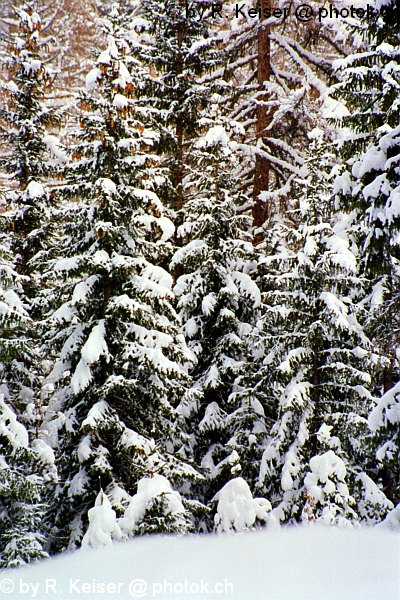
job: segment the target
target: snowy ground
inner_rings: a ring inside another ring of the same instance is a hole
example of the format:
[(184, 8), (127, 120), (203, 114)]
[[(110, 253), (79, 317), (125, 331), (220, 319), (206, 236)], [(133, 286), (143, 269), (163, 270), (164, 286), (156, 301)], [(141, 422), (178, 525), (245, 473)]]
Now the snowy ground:
[(114, 544), (110, 549), (80, 551), (29, 567), (0, 573), (0, 597), (12, 599), (32, 598), (47, 600), (62, 596), (62, 600), (113, 598), (127, 600), (135, 597), (177, 600), (203, 599), (212, 595), (223, 599), (244, 600), (400, 600), (400, 534), (370, 529), (346, 531), (323, 527), (310, 527), (230, 535), (188, 537), (184, 538), (156, 537), (139, 538), (131, 542)]

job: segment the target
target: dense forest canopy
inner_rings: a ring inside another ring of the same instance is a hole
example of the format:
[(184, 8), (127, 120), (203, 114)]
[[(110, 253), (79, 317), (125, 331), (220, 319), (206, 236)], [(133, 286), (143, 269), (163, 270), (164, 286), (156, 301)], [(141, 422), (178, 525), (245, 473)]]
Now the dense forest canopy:
[(376, 0), (370, 4), (313, 2), (307, 15), (298, 0), (227, 2), (168, 0), (30, 0), (21, 3), (3, 2), (0, 31), (0, 569), (83, 546), (97, 547), (147, 533), (226, 532), (312, 521), (342, 527), (400, 525), (400, 8), (398, 0)]

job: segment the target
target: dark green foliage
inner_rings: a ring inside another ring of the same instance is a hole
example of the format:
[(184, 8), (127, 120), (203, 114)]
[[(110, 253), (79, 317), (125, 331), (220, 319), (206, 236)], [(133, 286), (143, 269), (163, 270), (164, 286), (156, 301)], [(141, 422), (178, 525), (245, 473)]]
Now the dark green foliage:
[(154, 184), (154, 157), (149, 150), (156, 136), (146, 126), (132, 96), (132, 80), (125, 63), (133, 69), (138, 65), (130, 63), (117, 12), (113, 10), (110, 19), (105, 21), (108, 48), (98, 56), (95, 86), (82, 97), (89, 114), (81, 117), (85, 132), (79, 134), (72, 161), (66, 171), (65, 195), (75, 199), (59, 216), (63, 234), (61, 259), (49, 264), (48, 277), (57, 276), (51, 312), (48, 322), (47, 347), (58, 359), (47, 380), (57, 387), (50, 407), (61, 406), (64, 417), (60, 453), (60, 470), (63, 482), (55, 515), (56, 531), (55, 551), (70, 544), (79, 545), (86, 526), (87, 511), (93, 505), (100, 480), (117, 511), (122, 514), (139, 478), (159, 471), (178, 486), (187, 478), (198, 478), (196, 471), (175, 456), (181, 444), (175, 409), (188, 381), (187, 365), (192, 359), (177, 326), (177, 317), (173, 307), (172, 277), (156, 263), (165, 252), (174, 228), (152, 188)]
[(14, 412), (5, 402), (3, 395), (0, 395), (0, 568), (19, 566), (47, 556), (43, 548), (45, 541), (45, 525), (43, 521), (47, 508), (42, 500), (45, 496), (43, 481), (39, 475), (34, 474), (33, 466), (35, 461), (34, 453), (28, 448), (28, 435), (26, 429), (18, 420)]
[[(309, 175), (304, 182), (304, 193), (299, 192), (300, 206), (296, 215), (289, 214), (270, 229), (268, 242), (269, 254), (260, 260), (260, 273), (265, 273), (263, 282), (265, 309), (261, 330), (256, 339), (254, 373), (255, 391), (261, 386), (271, 398), (265, 409), (275, 400), (278, 414), (271, 430), (265, 437), (257, 487), (273, 504), (278, 518), (283, 522), (305, 518), (319, 518), (328, 524), (361, 518), (363, 495), (356, 493), (358, 476), (368, 464), (364, 440), (367, 433), (367, 421), (370, 393), (368, 389), (371, 379), (369, 372), (369, 343), (358, 320), (362, 315), (363, 282), (356, 274), (356, 259), (349, 248), (344, 219), (334, 220), (329, 200), (328, 179), (333, 157), (322, 153), (314, 142), (317, 158), (308, 163)], [(322, 464), (333, 488), (320, 493), (317, 488)], [(382, 516), (389, 504), (380, 506)]]
[[(364, 25), (365, 50), (341, 60), (337, 66), (341, 71), (341, 81), (336, 87), (337, 96), (346, 100), (351, 108), (350, 114), (339, 123), (352, 131), (339, 147), (340, 154), (345, 160), (342, 171), (336, 179), (335, 188), (338, 203), (352, 214), (352, 236), (359, 249), (358, 263), (360, 272), (366, 276), (369, 284), (366, 288), (368, 308), (365, 330), (371, 339), (379, 356), (374, 369), (374, 395), (378, 397), (390, 390), (400, 378), (400, 367), (398, 357), (400, 339), (398, 313), (400, 293), (398, 264), (400, 259), (399, 233), (400, 227), (400, 82), (399, 74), (400, 56), (399, 32), (400, 14), (398, 3), (390, 2), (378, 10), (370, 7), (370, 18)], [(379, 469), (373, 469), (375, 480), (380, 481), (389, 497), (398, 503), (400, 499), (393, 486), (398, 474), (399, 456), (397, 450), (397, 458), (393, 457)], [(384, 429), (387, 425), (388, 444), (399, 422), (387, 422), (380, 426), (376, 439), (379, 448), (383, 441)]]
[[(191, 372), (194, 381), (193, 390), (183, 398), (180, 409), (185, 419), (185, 429), (190, 435), (188, 450), (206, 475), (206, 480), (199, 491), (200, 498), (209, 501), (230, 478), (240, 470), (240, 457), (236, 451), (237, 440), (230, 439), (239, 431), (243, 415), (240, 401), (235, 394), (235, 380), (245, 367), (247, 350), (244, 337), (251, 329), (257, 319), (260, 293), (249, 275), (253, 268), (249, 218), (234, 213), (246, 200), (246, 196), (236, 188), (235, 171), (238, 167), (237, 146), (235, 135), (240, 128), (239, 124), (218, 118), (219, 105), (215, 102), (209, 116), (203, 118), (204, 133), (197, 141), (192, 152), (194, 161), (185, 180), (184, 194), (188, 198), (182, 210), (183, 223), (178, 231), (184, 243), (173, 258), (172, 268), (179, 266), (181, 274), (174, 289), (179, 298), (178, 307), (189, 346), (196, 358), (196, 363)], [(233, 408), (239, 409), (232, 415)]]
[[(47, 108), (43, 101), (44, 95), (54, 79), (55, 73), (52, 69), (44, 64), (46, 44), (40, 40), (41, 20), (35, 9), (36, 2), (29, 2), (16, 11), (19, 22), (19, 32), (14, 34), (0, 60), (7, 70), (9, 81), (2, 86), (4, 101), (0, 107), (0, 136), (9, 151), (0, 158), (0, 167), (10, 174), (19, 187), (9, 195), (12, 201), (11, 208), (3, 220), (3, 230), (8, 229), (12, 237), (12, 248), (17, 258), (18, 271), (25, 275), (31, 275), (34, 269), (30, 262), (37, 253), (46, 249), (46, 241), (51, 227), (49, 223), (49, 208), (51, 204), (51, 195), (43, 185), (43, 181), (51, 170), (48, 162), (47, 127), (58, 125), (54, 111)], [(35, 281), (27, 280), (24, 284), (25, 290), (31, 298), (34, 294)]]

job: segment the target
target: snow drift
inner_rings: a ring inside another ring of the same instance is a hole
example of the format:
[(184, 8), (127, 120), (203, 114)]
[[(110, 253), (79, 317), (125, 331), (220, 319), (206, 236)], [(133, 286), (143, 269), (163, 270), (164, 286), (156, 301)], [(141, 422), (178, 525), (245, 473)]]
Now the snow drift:
[(138, 537), (133, 541), (115, 544), (100, 550), (85, 549), (34, 565), (1, 573), (7, 578), (9, 589), (14, 585), (14, 591), (6, 596), (11, 600), (26, 598), (47, 599), (62, 595), (63, 600), (82, 598), (93, 600), (116, 598), (126, 600), (136, 597), (176, 600), (180, 598), (186, 600), (207, 598), (211, 594), (234, 600), (380, 600), (396, 600), (400, 598), (400, 536), (389, 531), (368, 528), (349, 531), (315, 525), (283, 528), (277, 531), (266, 530), (253, 533), (174, 537)]

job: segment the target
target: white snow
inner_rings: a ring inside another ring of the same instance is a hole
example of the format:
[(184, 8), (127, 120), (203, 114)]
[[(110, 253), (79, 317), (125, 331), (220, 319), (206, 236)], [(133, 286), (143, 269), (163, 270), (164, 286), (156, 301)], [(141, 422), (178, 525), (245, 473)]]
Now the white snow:
[[(5, 301), (7, 308), (18, 312), (22, 315), (28, 316), (28, 314), (24, 307), (22, 302), (19, 296), (12, 289), (8, 289), (3, 292), (3, 298)], [(6, 314), (10, 311), (6, 309), (4, 314)]]
[(68, 162), (68, 157), (66, 153), (60, 147), (60, 140), (54, 135), (49, 135), (44, 136), (43, 141), (46, 145), (49, 151), (53, 153), (60, 161), (64, 162)]
[(89, 483), (90, 485), (90, 479), (86, 472), (85, 468), (81, 468), (77, 474), (72, 478), (70, 486), (68, 490), (68, 496), (72, 498), (74, 495), (81, 496), (86, 488)]
[(110, 33), (107, 37), (108, 44), (107, 49), (100, 53), (97, 62), (101, 64), (110, 65), (112, 57), (113, 58), (118, 60), (119, 54), (114, 37)]
[(394, 219), (400, 215), (400, 185), (390, 194), (386, 211), (386, 218), (390, 224)]
[(202, 311), (205, 316), (207, 316), (211, 315), (217, 303), (217, 301), (214, 294), (212, 293), (204, 297), (202, 301)]
[[(388, 500), (384, 493), (380, 490), (372, 479), (365, 473), (360, 473), (356, 478), (361, 481), (364, 489), (364, 494), (365, 504), (372, 506), (376, 505), (381, 506), (387, 509), (393, 509), (393, 505), (391, 501)], [(367, 517), (367, 514), (360, 513), (362, 517)], [(400, 522), (399, 524), (399, 531), (400, 529)]]
[(105, 266), (110, 263), (110, 258), (108, 254), (105, 250), (98, 250), (93, 254), (92, 259), (93, 264)]
[(98, 62), (101, 64), (105, 64), (109, 65), (111, 62), (111, 58), (110, 53), (108, 48), (100, 54), (98, 58)]
[(386, 291), (386, 289), (383, 284), (382, 281), (378, 281), (373, 287), (371, 297), (371, 307), (372, 309), (376, 308), (381, 305), (382, 305), (383, 301), (384, 294)]
[(93, 364), (97, 362), (102, 355), (108, 357), (108, 348), (104, 338), (105, 334), (105, 327), (104, 320), (100, 320), (98, 324), (94, 326), (90, 334), (81, 351), (81, 358), (71, 379), (71, 387), (74, 393), (78, 393), (86, 388), (92, 377), (90, 367)]
[(39, 198), (44, 196), (45, 192), (44, 187), (40, 183), (35, 181), (31, 181), (27, 187), (27, 193), (30, 198), (33, 199)]
[(385, 183), (386, 177), (385, 173), (375, 177), (373, 181), (368, 185), (364, 186), (362, 193), (366, 201), (370, 198), (377, 198), (379, 195), (382, 187)]
[(10, 92), (15, 93), (19, 91), (19, 89), (17, 85), (16, 85), (14, 81), (10, 80), (9, 82), (5, 84), (5, 88), (6, 86)]
[(173, 282), (173, 278), (166, 270), (159, 266), (149, 265), (143, 270), (142, 277), (147, 278), (152, 281), (157, 283), (160, 286), (166, 288), (165, 293), (170, 296)]
[(190, 318), (186, 323), (184, 327), (185, 327), (185, 331), (187, 338), (191, 338), (196, 334), (198, 330), (198, 326), (195, 318)]
[(91, 70), (86, 76), (86, 87), (88, 90), (92, 90), (96, 88), (98, 79), (100, 79), (102, 75), (102, 73), (100, 69), (96, 67)]
[[(294, 481), (292, 476), (296, 476), (300, 469), (300, 464), (297, 452), (296, 444), (294, 444), (288, 451), (285, 455), (284, 463), (282, 471), (281, 486), (284, 491), (292, 490)], [(270, 453), (273, 449), (268, 449)]]
[(68, 271), (73, 270), (77, 268), (79, 264), (79, 258), (77, 257), (73, 257), (69, 258), (65, 258), (61, 259), (55, 263), (54, 268), (55, 271)]
[(354, 163), (352, 170), (353, 175), (357, 178), (361, 178), (367, 173), (373, 170), (383, 170), (385, 166), (386, 158), (386, 154), (382, 151), (373, 146), (371, 146), (363, 156), (361, 160)]
[(400, 534), (400, 503), (394, 509), (389, 512), (384, 520), (375, 527), (377, 527), (391, 531), (395, 531)]
[(154, 451), (155, 447), (155, 441), (147, 439), (133, 430), (128, 428), (126, 428), (122, 435), (121, 440), (121, 444), (128, 448), (132, 446), (135, 448), (145, 452), (146, 455)]
[(392, 424), (400, 423), (400, 382), (399, 382), (381, 397), (376, 407), (372, 411), (368, 418), (368, 424), (372, 432), (374, 432), (384, 426), (388, 422)]
[(35, 451), (39, 462), (43, 465), (48, 467), (52, 471), (55, 473), (55, 457), (53, 449), (42, 439), (34, 439), (32, 442), (32, 447)]
[(259, 306), (261, 300), (261, 296), (260, 291), (258, 287), (248, 274), (237, 271), (232, 271), (232, 278), (242, 293), (249, 296), (254, 302), (254, 306), (257, 307)]
[(345, 465), (342, 459), (335, 455), (333, 451), (330, 450), (322, 455), (314, 456), (310, 461), (310, 466), (312, 471), (318, 478), (322, 482), (326, 482), (328, 477), (335, 475), (340, 480), (344, 481), (346, 473)]
[(89, 434), (83, 438), (79, 444), (77, 452), (79, 462), (82, 463), (86, 461), (91, 456), (92, 452), (90, 443), (91, 439), (91, 435)]
[(126, 535), (133, 534), (144, 517), (146, 510), (150, 508), (154, 499), (158, 497), (164, 497), (167, 506), (165, 514), (172, 514), (185, 513), (180, 494), (172, 489), (170, 482), (163, 476), (157, 473), (151, 477), (144, 477), (138, 483), (137, 493), (132, 498), (128, 507), (125, 512), (124, 516), (118, 522), (121, 529)]
[(91, 291), (99, 277), (94, 275), (89, 277), (84, 281), (80, 282), (75, 286), (71, 300), (71, 304), (73, 305), (77, 303), (82, 303), (86, 301), (88, 295)]
[(212, 364), (208, 370), (204, 382), (204, 388), (217, 388), (220, 383), (220, 377), (218, 367), (214, 364)]
[(91, 372), (90, 367), (84, 360), (80, 360), (76, 368), (73, 376), (71, 380), (71, 385), (72, 391), (76, 394), (85, 389), (91, 380), (92, 376)]
[[(208, 599), (216, 584), (223, 583), (216, 596), (236, 600), (393, 600), (399, 599), (400, 581), (399, 559), (400, 553), (400, 536), (383, 528), (368, 528), (356, 530), (342, 530), (315, 525), (226, 536), (222, 535), (187, 536), (182, 538), (146, 536), (97, 550), (71, 553), (25, 568), (11, 569), (2, 575), (15, 584), (16, 593), (8, 596), (12, 600), (23, 597), (18, 593), (20, 582), (38, 585), (36, 600), (46, 599), (46, 580), (55, 580), (57, 592), (62, 592), (61, 597), (94, 600), (114, 598), (121, 600), (132, 600), (135, 585), (142, 584), (141, 597), (173, 600)], [(164, 581), (173, 585), (198, 584), (198, 591), (193, 593), (171, 593), (168, 588), (163, 589)], [(99, 593), (99, 583), (115, 583), (114, 593)], [(82, 593), (82, 587), (86, 582), (88, 592)], [(201, 590), (201, 581), (209, 586)], [(121, 591), (115, 593), (119, 583)]]
[(229, 138), (224, 128), (220, 124), (210, 128), (207, 133), (205, 137), (205, 142), (207, 146), (214, 146), (220, 143), (224, 147), (228, 145)]
[(346, 329), (350, 329), (349, 321), (347, 316), (348, 310), (345, 304), (336, 296), (330, 292), (321, 292), (320, 299), (325, 303), (328, 310), (336, 316), (336, 325), (341, 328)]
[(198, 40), (192, 43), (191, 47), (189, 49), (189, 54), (194, 54), (198, 53), (199, 50), (205, 46), (209, 46), (210, 42), (209, 40), (202, 37)]
[(316, 435), (317, 438), (319, 442), (324, 443), (328, 443), (331, 437), (331, 433), (330, 432), (333, 426), (329, 426), (324, 423), (320, 426), (320, 427)]
[(218, 500), (217, 513), (215, 516), (215, 523), (217, 531), (221, 533), (238, 532), (245, 531), (252, 528), (255, 523), (257, 518), (263, 521), (268, 521), (268, 514), (271, 510), (271, 505), (268, 500), (261, 498), (253, 499), (250, 489), (246, 481), (243, 478), (239, 477), (229, 481), (215, 496), (215, 500)]
[(123, 61), (119, 61), (119, 76), (114, 82), (115, 85), (120, 85), (120, 86), (123, 90), (128, 82), (129, 84), (132, 80), (131, 76)]
[(116, 521), (116, 513), (112, 508), (110, 502), (102, 490), (98, 495), (95, 502), (95, 506), (88, 511), (89, 525), (88, 529), (82, 541), (82, 549), (93, 548), (100, 548), (108, 546), (112, 546), (113, 540), (119, 540), (121, 537), (121, 532)]
[(161, 228), (163, 233), (162, 234), (160, 241), (160, 243), (164, 242), (171, 238), (174, 234), (175, 230), (175, 226), (171, 220), (169, 218), (165, 217), (161, 217), (157, 219), (157, 223)]
[(117, 190), (115, 183), (110, 179), (108, 178), (101, 178), (99, 179), (98, 179), (95, 185), (99, 186), (105, 193), (110, 194), (116, 194)]
[[(28, 447), (28, 433), (25, 428), (17, 419), (17, 417), (13, 410), (4, 402), (4, 394), (0, 394), (0, 438), (3, 437), (9, 440), (9, 441), (15, 450), (21, 447)], [(0, 450), (1, 452), (1, 445)]]
[(349, 173), (346, 170), (343, 174), (339, 175), (335, 178), (334, 183), (333, 190), (334, 194), (338, 194), (341, 193), (345, 195), (351, 192), (351, 181)]
[[(336, 487), (341, 495), (346, 499), (350, 496), (345, 482), (346, 472), (345, 462), (331, 450), (321, 454), (311, 458), (310, 463), (311, 472), (306, 475), (304, 482), (308, 493), (317, 501), (323, 502), (326, 495), (330, 495), (334, 492)], [(331, 480), (335, 477), (340, 483), (336, 484)]]
[(321, 109), (321, 113), (324, 118), (329, 118), (342, 119), (350, 114), (347, 108), (344, 103), (333, 99), (326, 92), (322, 94), (323, 100), (323, 104)]
[(39, 72), (42, 67), (42, 61), (35, 59), (30, 59), (27, 61), (23, 61), (22, 63), (24, 67), (27, 74), (29, 74), (33, 71), (34, 72)]
[(114, 98), (113, 101), (113, 106), (118, 109), (124, 108), (128, 106), (129, 102), (127, 98), (124, 96), (118, 93), (117, 93)]
[(105, 401), (101, 401), (93, 405), (86, 418), (82, 423), (81, 428), (82, 431), (86, 431), (87, 428), (94, 429), (94, 431), (97, 427), (99, 422), (103, 421), (105, 418), (105, 414), (108, 410), (108, 405)]
[[(187, 256), (193, 253), (195, 254), (200, 253), (207, 247), (206, 241), (202, 240), (195, 239), (190, 242), (185, 246), (178, 249), (175, 253), (173, 258), (171, 262), (171, 268), (175, 265), (184, 262)], [(178, 235), (184, 235), (185, 233), (181, 225), (178, 229)]]
[(203, 432), (209, 430), (223, 429), (226, 414), (219, 406), (217, 402), (213, 402), (208, 405), (206, 409), (204, 418), (200, 421), (199, 426), (199, 431)]
[(98, 324), (93, 328), (90, 334), (88, 339), (82, 349), (81, 353), (82, 357), (88, 364), (92, 364), (98, 361), (99, 357), (102, 355), (108, 355), (108, 348), (104, 338), (106, 332), (105, 329), (105, 324), (104, 320), (100, 320)]

